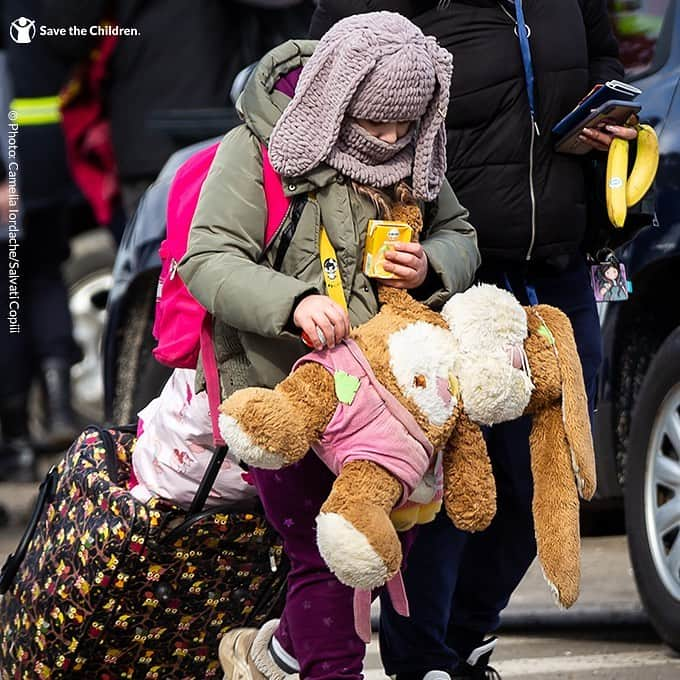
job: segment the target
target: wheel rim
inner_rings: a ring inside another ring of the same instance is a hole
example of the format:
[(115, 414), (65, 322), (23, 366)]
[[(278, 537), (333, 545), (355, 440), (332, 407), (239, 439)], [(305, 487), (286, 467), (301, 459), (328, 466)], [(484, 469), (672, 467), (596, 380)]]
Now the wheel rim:
[(109, 269), (94, 273), (83, 279), (70, 289), (69, 305), (73, 321), (74, 337), (83, 354), (83, 359), (72, 367), (71, 373), (72, 385), (72, 402), (74, 410), (84, 418), (99, 421), (103, 416), (103, 382), (101, 356), (101, 343), (105, 320), (106, 300), (113, 283), (113, 278)]
[(669, 593), (680, 602), (680, 384), (676, 384), (670, 391), (660, 406), (652, 429), (647, 456), (647, 467), (645, 477), (645, 512), (648, 541), (657, 572)]

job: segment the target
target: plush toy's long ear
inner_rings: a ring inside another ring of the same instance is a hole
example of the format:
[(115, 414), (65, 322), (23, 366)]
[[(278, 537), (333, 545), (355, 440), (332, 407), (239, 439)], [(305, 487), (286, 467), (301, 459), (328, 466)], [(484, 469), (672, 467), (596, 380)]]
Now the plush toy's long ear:
[(578, 354), (570, 321), (566, 315), (556, 308), (545, 305), (538, 305), (535, 309), (548, 327), (549, 333), (554, 340), (561, 377), (562, 391), (562, 419), (564, 431), (569, 448), (572, 468), (579, 494), (586, 500), (591, 500), (596, 488), (596, 468), (587, 399), (583, 378), (581, 363)]
[(444, 502), (447, 513), (456, 527), (464, 531), (482, 531), (488, 527), (496, 513), (496, 491), (495, 482), (485, 440), (479, 427), (465, 414), (461, 412), (455, 429), (444, 449), (443, 467), (444, 477)]
[(560, 406), (556, 402), (534, 414), (530, 438), (532, 475), (534, 482), (533, 515), (538, 555), (543, 570), (543, 574), (561, 607), (570, 607), (576, 600), (579, 593), (580, 571), (579, 503), (576, 487), (573, 482), (568, 443), (564, 433)]

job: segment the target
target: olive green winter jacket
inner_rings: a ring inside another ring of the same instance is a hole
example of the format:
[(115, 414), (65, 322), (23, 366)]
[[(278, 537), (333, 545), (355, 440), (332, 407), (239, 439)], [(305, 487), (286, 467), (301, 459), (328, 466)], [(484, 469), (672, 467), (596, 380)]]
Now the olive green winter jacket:
[[(224, 396), (245, 385), (273, 386), (286, 376), (295, 360), (308, 351), (290, 321), (297, 302), (306, 294), (326, 292), (319, 254), (319, 230), (322, 223), (336, 251), (352, 326), (369, 320), (379, 309), (373, 282), (361, 272), (367, 220), (377, 218), (375, 207), (335, 170), (323, 165), (301, 177), (282, 179), (287, 197), (307, 197), (297, 228), (278, 272), (273, 267), (281, 235), (290, 219), (290, 210), (268, 249), (263, 254), (266, 208), (262, 175), (262, 148), (290, 98), (273, 88), (282, 76), (302, 66), (312, 53), (315, 41), (291, 41), (276, 48), (263, 58), (238, 102), (245, 124), (229, 132), (222, 141), (202, 189), (191, 228), (188, 249), (177, 270), (192, 294), (215, 317), (215, 345)], [(411, 293), (431, 306), (440, 306), (453, 294), (470, 286), (479, 263), (476, 234), (447, 182), (434, 205), (426, 206), (423, 245), (429, 261), (430, 272), (426, 286)]]

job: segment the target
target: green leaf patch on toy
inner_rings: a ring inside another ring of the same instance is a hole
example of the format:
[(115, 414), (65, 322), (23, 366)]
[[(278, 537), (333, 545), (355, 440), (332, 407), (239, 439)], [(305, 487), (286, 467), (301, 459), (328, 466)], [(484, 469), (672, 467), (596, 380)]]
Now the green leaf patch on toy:
[(349, 374), (341, 370), (334, 372), (335, 391), (338, 399), (342, 404), (351, 405), (360, 387), (360, 380), (356, 377)]

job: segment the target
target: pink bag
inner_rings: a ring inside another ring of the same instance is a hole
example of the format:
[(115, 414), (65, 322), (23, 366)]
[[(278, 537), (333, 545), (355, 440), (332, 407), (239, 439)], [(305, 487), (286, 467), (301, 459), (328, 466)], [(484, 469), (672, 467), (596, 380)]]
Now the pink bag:
[[(219, 382), (212, 341), (212, 319), (205, 309), (190, 293), (177, 273), (177, 268), (187, 249), (191, 223), (195, 212), (200, 192), (219, 146), (219, 142), (193, 154), (177, 171), (169, 189), (167, 209), (167, 234), (160, 247), (161, 271), (158, 284), (153, 333), (158, 343), (152, 354), (158, 362), (173, 368), (195, 368), (201, 350), (203, 360), (216, 444), (222, 444), (217, 427), (217, 406), (219, 402)], [(267, 219), (264, 242), (267, 246), (281, 226), (291, 200), (285, 196), (280, 178), (270, 163), (266, 147), (262, 144), (263, 182), (267, 208)]]

